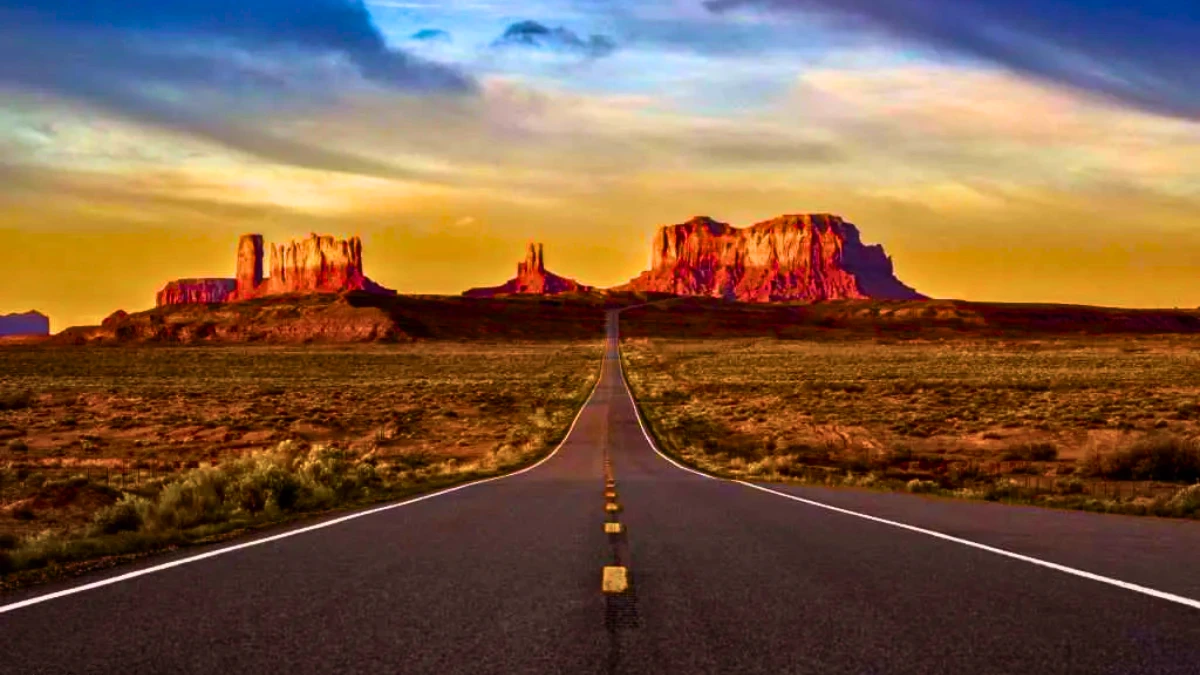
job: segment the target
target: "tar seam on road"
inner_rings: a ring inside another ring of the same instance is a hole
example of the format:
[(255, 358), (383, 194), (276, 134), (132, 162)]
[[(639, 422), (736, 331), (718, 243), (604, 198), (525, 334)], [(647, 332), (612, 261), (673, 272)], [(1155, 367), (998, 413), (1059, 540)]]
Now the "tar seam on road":
[[(1086, 579), (1200, 610), (1200, 600), (1185, 597), (1094, 573), (935, 531), (839, 507), (781, 492), (749, 482), (734, 479), (727, 481), (807, 505), (921, 534)], [(616, 363), (621, 370), (623, 384), (629, 399), (634, 406), (638, 424), (648, 444), (659, 456), (678, 468), (707, 479), (724, 480), (683, 465), (661, 451), (648, 432), (628, 384), (619, 356)]]
[(598, 377), (589, 395), (577, 412), (567, 432), (558, 444), (548, 455), (529, 467), (510, 473), (474, 481), (393, 504), (389, 504), (278, 534), (226, 547), (143, 569), (0, 606), (0, 615), (56, 599), (111, 585), (244, 549), (315, 531), (357, 519), (453, 493), (468, 488), (520, 475), (538, 468), (557, 454), (570, 437), (583, 413), (599, 388), (608, 364), (608, 351), (606, 347), (602, 360)]

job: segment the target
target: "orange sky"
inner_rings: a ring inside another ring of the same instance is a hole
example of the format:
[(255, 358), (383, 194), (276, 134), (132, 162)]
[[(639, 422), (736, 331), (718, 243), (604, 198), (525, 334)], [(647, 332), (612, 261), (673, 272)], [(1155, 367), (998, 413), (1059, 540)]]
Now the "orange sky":
[(386, 159), (405, 168), (405, 175), (374, 177), (338, 170), (281, 166), (177, 133), (140, 127), (64, 101), (38, 96), (14, 96), (0, 127), (19, 130), (53, 123), (53, 141), (0, 142), (0, 314), (37, 308), (51, 316), (53, 330), (97, 321), (118, 308), (132, 311), (152, 307), (155, 292), (170, 278), (233, 275), (235, 239), (243, 232), (263, 232), (271, 242), (316, 232), (363, 236), (366, 273), (402, 293), (454, 293), (510, 278), (528, 240), (544, 241), (550, 270), (602, 287), (624, 282), (646, 267), (654, 228), (702, 214), (744, 226), (785, 213), (834, 212), (859, 225), (866, 242), (884, 244), (904, 282), (933, 297), (1163, 307), (1200, 307), (1200, 125), (1117, 107), (996, 72), (927, 65), (879, 70), (848, 67), (812, 68), (797, 78), (789, 94), (753, 110), (715, 115), (662, 105), (651, 97), (576, 93), (494, 77), (469, 103), (378, 93), (363, 95), (334, 109), (274, 114), (271, 130)]

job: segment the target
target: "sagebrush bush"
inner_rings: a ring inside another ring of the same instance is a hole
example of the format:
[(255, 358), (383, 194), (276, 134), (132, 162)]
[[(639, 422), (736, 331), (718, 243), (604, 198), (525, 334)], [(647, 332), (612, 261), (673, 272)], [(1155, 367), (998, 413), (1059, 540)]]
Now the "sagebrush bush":
[(144, 516), (149, 504), (146, 499), (135, 495), (125, 495), (117, 502), (96, 512), (93, 518), (93, 526), (98, 533), (107, 534), (115, 534), (125, 531), (135, 531), (142, 527), (144, 520)]
[(1038, 461), (1042, 462), (1055, 461), (1058, 457), (1058, 450), (1054, 443), (1047, 442), (1026, 442), (1012, 445), (1006, 448), (1000, 459), (1007, 461)]
[(989, 501), (995, 501), (1018, 498), (1020, 495), (1020, 487), (1014, 481), (1007, 479), (1000, 479), (985, 488), (982, 493), (982, 498)]
[(1109, 454), (1091, 453), (1082, 461), (1081, 470), (1084, 474), (1114, 480), (1147, 480), (1193, 482), (1200, 480), (1200, 440), (1169, 433), (1158, 432), (1142, 437), (1129, 445)]
[(917, 494), (924, 493), (930, 493), (936, 491), (939, 485), (936, 482), (927, 480), (913, 479), (906, 484), (906, 488), (908, 492)]
[(1167, 501), (1166, 506), (1171, 512), (1172, 515), (1187, 517), (1195, 515), (1200, 512), (1200, 484), (1196, 484), (1179, 491)]
[(24, 409), (31, 407), (34, 403), (36, 398), (34, 393), (29, 390), (22, 390), (20, 391), (10, 391), (0, 392), (0, 411), (8, 411)]
[(210, 467), (202, 467), (188, 472), (178, 480), (165, 485), (154, 504), (154, 508), (148, 511), (146, 522), (148, 529), (163, 531), (173, 529), (189, 529), (203, 524), (221, 521), (228, 516), (229, 510), (225, 502), (226, 492), (229, 481), (226, 471)]

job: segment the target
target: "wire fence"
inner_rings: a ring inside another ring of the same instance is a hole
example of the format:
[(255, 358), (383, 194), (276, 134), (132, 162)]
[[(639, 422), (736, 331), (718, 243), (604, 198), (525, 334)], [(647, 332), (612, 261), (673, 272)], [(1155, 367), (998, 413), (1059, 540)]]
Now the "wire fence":
[(64, 467), (47, 467), (35, 465), (21, 465), (0, 470), (0, 495), (6, 490), (15, 488), (23, 492), (38, 488), (50, 482), (83, 478), (89, 483), (121, 490), (132, 490), (148, 486), (178, 474), (186, 468), (170, 463), (150, 463), (140, 462), (133, 465), (83, 465)]

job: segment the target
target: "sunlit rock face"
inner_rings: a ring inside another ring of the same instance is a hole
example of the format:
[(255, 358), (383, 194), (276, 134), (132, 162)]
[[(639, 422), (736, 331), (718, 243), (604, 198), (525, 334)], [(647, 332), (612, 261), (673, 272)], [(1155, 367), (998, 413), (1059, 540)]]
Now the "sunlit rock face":
[(346, 290), (366, 290), (368, 285), (363, 273), (361, 240), (357, 237), (344, 240), (313, 234), (307, 238), (278, 245), (272, 245), (270, 251), (270, 276), (265, 283), (266, 287), (265, 294), (305, 292), (338, 292)]
[(463, 294), (469, 297), (486, 298), (514, 294), (528, 294), (549, 295), (573, 292), (588, 292), (594, 290), (571, 279), (559, 276), (546, 270), (542, 245), (530, 243), (528, 248), (525, 260), (517, 263), (517, 276), (500, 286), (470, 289)]
[(654, 240), (650, 270), (618, 289), (707, 296), (754, 302), (783, 301), (815, 301), (841, 299), (920, 299), (924, 297), (895, 278), (892, 262), (880, 245), (863, 245), (858, 229), (838, 216), (823, 214), (787, 215), (740, 229), (702, 216), (683, 223), (660, 228)]
[(29, 312), (0, 315), (0, 336), (29, 335), (42, 336), (49, 335), (50, 327), (48, 317), (36, 311)]
[(229, 301), (236, 288), (235, 279), (211, 278), (201, 279), (182, 279), (169, 282), (157, 293), (156, 302), (157, 306), (181, 304), (202, 304), (221, 303)]
[(371, 281), (363, 272), (361, 240), (357, 237), (339, 239), (326, 235), (311, 234), (306, 238), (279, 245), (272, 245), (270, 249), (270, 277), (264, 277), (264, 240), (260, 234), (246, 234), (239, 239), (235, 278), (186, 279), (171, 282), (158, 293), (158, 306), (177, 304), (233, 302), (271, 295), (295, 293), (339, 293), (347, 291), (362, 291), (392, 295), (396, 293)]

